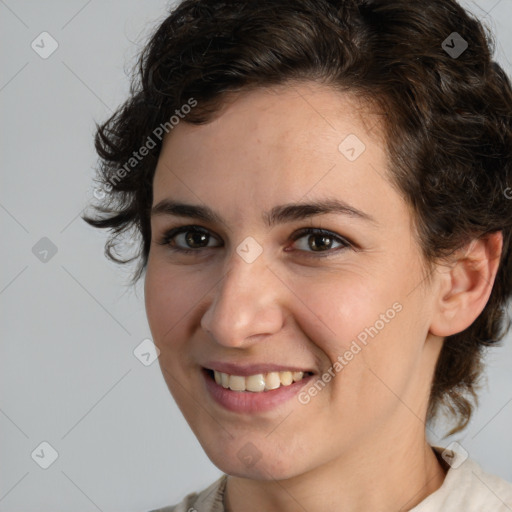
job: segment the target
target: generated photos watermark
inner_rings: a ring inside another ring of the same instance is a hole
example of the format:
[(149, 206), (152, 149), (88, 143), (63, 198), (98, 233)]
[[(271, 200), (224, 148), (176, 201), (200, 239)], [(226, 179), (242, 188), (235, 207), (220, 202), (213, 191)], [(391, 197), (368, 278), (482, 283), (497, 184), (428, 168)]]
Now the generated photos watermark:
[(164, 136), (169, 133), (190, 113), (193, 107), (197, 106), (197, 100), (191, 97), (187, 101), (180, 109), (176, 109), (174, 114), (170, 117), (168, 121), (159, 124), (146, 139), (144, 143), (138, 150), (133, 152), (132, 155), (122, 167), (118, 169), (114, 175), (109, 178), (108, 182), (94, 189), (93, 194), (95, 198), (100, 200), (104, 199), (106, 195), (112, 191), (114, 186), (121, 182), (149, 153), (153, 149), (162, 141)]
[(298, 394), (298, 400), (301, 404), (305, 405), (309, 403), (313, 397), (323, 390), (328, 383), (352, 361), (356, 355), (360, 353), (364, 347), (366, 347), (370, 338), (372, 339), (380, 333), (396, 316), (396, 315), (402, 311), (403, 307), (399, 302), (395, 302), (385, 313), (380, 314), (379, 319), (375, 321), (373, 325), (362, 330), (352, 342), (342, 355), (338, 355), (336, 361), (313, 383)]

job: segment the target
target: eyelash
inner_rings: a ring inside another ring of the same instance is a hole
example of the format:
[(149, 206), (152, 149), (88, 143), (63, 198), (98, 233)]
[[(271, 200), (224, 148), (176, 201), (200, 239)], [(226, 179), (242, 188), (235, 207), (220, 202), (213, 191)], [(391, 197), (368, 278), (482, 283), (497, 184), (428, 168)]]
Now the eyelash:
[[(325, 236), (341, 244), (342, 247), (315, 252), (316, 251), (302, 251), (311, 253), (307, 257), (321, 258), (329, 257), (338, 252), (348, 248), (354, 249), (355, 245), (346, 239), (330, 231), (318, 228), (303, 228), (294, 233), (291, 238), (293, 242), (308, 235)], [(186, 249), (175, 247), (170, 245), (174, 238), (179, 234), (192, 232), (205, 234), (209, 236), (214, 236), (209, 233), (207, 229), (198, 226), (191, 225), (173, 228), (165, 232), (158, 243), (161, 245), (168, 245), (171, 250), (185, 255), (194, 253), (196, 255), (206, 249), (212, 249), (212, 247), (207, 247), (195, 249)]]

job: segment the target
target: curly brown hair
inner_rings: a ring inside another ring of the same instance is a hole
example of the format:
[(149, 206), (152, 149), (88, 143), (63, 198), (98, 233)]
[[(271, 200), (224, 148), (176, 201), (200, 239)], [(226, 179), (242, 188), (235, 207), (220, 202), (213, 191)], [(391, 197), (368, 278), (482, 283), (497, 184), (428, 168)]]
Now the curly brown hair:
[[(434, 373), (427, 419), (432, 420), (443, 403), (457, 422), (450, 434), (463, 429), (469, 422), (475, 403), (485, 347), (498, 344), (510, 326), (505, 307), (512, 291), (512, 273), (510, 252), (512, 207), (506, 191), (512, 177), (512, 91), (510, 81), (501, 67), (492, 60), (494, 45), (488, 30), (453, 0), (184, 0), (162, 22), (143, 49), (133, 75), (129, 99), (96, 131), (95, 146), (100, 159), (99, 180), (106, 193), (95, 207), (97, 216), (82, 216), (92, 226), (112, 229), (106, 248), (106, 256), (120, 263), (137, 260), (138, 264), (132, 280), (135, 284), (146, 268), (151, 239), (150, 216), (153, 176), (165, 133), (169, 133), (178, 117), (192, 124), (208, 123), (224, 104), (229, 92), (302, 81), (322, 82), (340, 91), (349, 91), (379, 107), (385, 128), (390, 172), (395, 187), (413, 209), (419, 244), (429, 265), (442, 260), (473, 239), (502, 230), (504, 242), (498, 273), (487, 305), (472, 325), (462, 332), (446, 338)], [(128, 234), (139, 237), (138, 253), (130, 258), (116, 255), (118, 243)]]

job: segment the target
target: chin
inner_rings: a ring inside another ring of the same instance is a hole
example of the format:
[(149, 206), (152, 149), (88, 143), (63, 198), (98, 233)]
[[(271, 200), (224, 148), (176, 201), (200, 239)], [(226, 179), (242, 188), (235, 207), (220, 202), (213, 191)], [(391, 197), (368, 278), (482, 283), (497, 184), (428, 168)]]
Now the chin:
[(217, 443), (214, 448), (202, 446), (206, 454), (212, 463), (223, 472), (232, 476), (256, 480), (264, 480), (268, 481), (277, 480), (285, 480), (293, 477), (302, 472), (296, 460), (286, 456), (276, 457), (276, 448), (271, 448), (258, 450), (251, 441), (237, 442), (231, 441), (230, 446), (222, 446)]

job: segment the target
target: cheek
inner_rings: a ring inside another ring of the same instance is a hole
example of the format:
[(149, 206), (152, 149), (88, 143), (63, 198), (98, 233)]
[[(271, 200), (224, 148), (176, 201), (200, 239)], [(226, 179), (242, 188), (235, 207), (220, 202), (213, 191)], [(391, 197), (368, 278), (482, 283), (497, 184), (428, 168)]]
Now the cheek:
[(393, 302), (391, 296), (384, 283), (379, 282), (375, 277), (363, 271), (359, 272), (353, 271), (349, 272), (339, 271), (338, 273), (326, 275), (321, 278), (313, 280), (311, 278), (295, 279), (294, 290), (299, 302), (307, 306), (308, 315), (295, 315), (305, 333), (316, 343), (321, 343), (322, 350), (332, 359), (344, 353), (350, 346), (352, 341), (358, 338), (364, 342), (365, 329), (379, 320), (379, 315), (392, 308)]
[[(154, 342), (160, 352), (158, 360), (164, 379), (174, 399), (186, 417), (194, 413), (194, 408), (190, 409), (189, 394), (184, 391), (183, 383), (190, 377), (189, 368), (188, 340), (191, 336), (189, 327), (192, 321), (190, 315), (194, 315), (194, 306), (198, 301), (195, 294), (196, 286), (193, 279), (187, 279), (182, 270), (173, 269), (170, 265), (160, 261), (156, 257), (148, 260), (144, 286), (146, 314)], [(201, 297), (200, 289), (197, 298)]]
[[(331, 384), (331, 394), (325, 394), (323, 398), (339, 404), (343, 411), (349, 409), (362, 416), (366, 414), (377, 415), (396, 401), (396, 396), (389, 392), (389, 388), (401, 393), (421, 353), (421, 322), (416, 322), (417, 315), (422, 313), (416, 303), (407, 297), (409, 279), (397, 273), (383, 272), (372, 275), (368, 272), (350, 271), (316, 280), (313, 286), (309, 279), (295, 281), (294, 290), (307, 307), (308, 315), (295, 314), (295, 318), (301, 321), (300, 327), (324, 356), (323, 375)], [(362, 403), (369, 405), (361, 409)]]
[(148, 321), (155, 344), (161, 348), (182, 337), (175, 334), (183, 331), (187, 323), (187, 314), (193, 314), (194, 306), (201, 296), (201, 291), (196, 285), (194, 279), (190, 279), (181, 271), (174, 270), (168, 265), (150, 258), (148, 262), (145, 280), (145, 306)]

